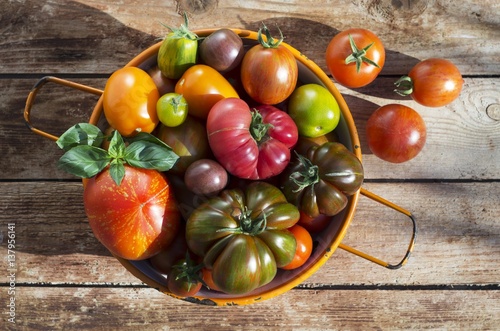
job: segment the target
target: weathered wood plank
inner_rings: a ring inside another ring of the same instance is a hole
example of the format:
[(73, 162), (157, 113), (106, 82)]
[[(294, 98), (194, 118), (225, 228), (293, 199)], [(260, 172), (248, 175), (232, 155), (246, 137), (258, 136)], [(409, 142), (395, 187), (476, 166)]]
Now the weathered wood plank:
[[(498, 284), (498, 277), (500, 249), (500, 229), (498, 224), (500, 183), (397, 183), (393, 184), (365, 183), (365, 188), (411, 211), (417, 219), (418, 230), (417, 243), (409, 263), (399, 270), (389, 270), (338, 249), (319, 271), (307, 280), (303, 286), (380, 284), (384, 285), (417, 285)], [(86, 221), (82, 199), (82, 186), (77, 183), (53, 182), (38, 182), (34, 183), (0, 183), (0, 221), (1, 231), (6, 233), (8, 223), (15, 222), (16, 232), (17, 281), (23, 283), (94, 284), (140, 284), (139, 280), (127, 272), (95, 239)], [(410, 222), (407, 217), (361, 196), (354, 218), (343, 242), (393, 264), (399, 262), (406, 250), (411, 234)], [(6, 245), (1, 244), (0, 256), (6, 256)], [(0, 275), (5, 275), (7, 269), (0, 269)]]
[[(363, 26), (374, 31), (381, 37), (388, 51), (387, 62), (382, 74), (399, 75), (404, 74), (419, 60), (433, 55), (448, 58), (455, 62), (462, 72), (471, 75), (500, 74), (500, 20), (496, 14), (500, 9), (497, 1), (462, 1), (460, 6), (451, 5), (448, 1), (421, 0), (416, 2), (359, 0), (347, 2), (287, 1), (255, 1), (242, 3), (231, 1), (175, 1), (170, 2), (144, 1), (138, 2), (130, 0), (113, 3), (102, 1), (82, 1), (60, 2), (27, 0), (23, 2), (9, 1), (3, 8), (3, 14), (0, 19), (3, 40), (0, 44), (0, 73), (8, 74), (52, 72), (59, 73), (109, 73), (121, 66), (155, 40), (164, 36), (167, 31), (159, 22), (175, 26), (182, 22), (179, 12), (187, 11), (190, 15), (192, 28), (234, 27), (255, 30), (264, 22), (269, 26), (278, 25), (282, 29), (287, 41), (326, 69), (324, 55), (328, 42), (338, 31), (359, 26), (362, 21)], [(304, 39), (304, 33), (311, 37)]]
[[(463, 91), (459, 99), (446, 107), (438, 108), (428, 108), (417, 105), (414, 101), (400, 98), (392, 91), (394, 79), (388, 78), (378, 78), (372, 87), (354, 91), (339, 86), (352, 113), (360, 139), (366, 178), (437, 179), (497, 179), (500, 172), (500, 120), (487, 112), (494, 107), (500, 107), (500, 78), (466, 78)], [(61, 154), (58, 148), (50, 141), (31, 133), (26, 129), (22, 115), (27, 95), (37, 79), (10, 79), (0, 80), (0, 89), (5, 92), (0, 95), (0, 103), (8, 110), (0, 113), (0, 148), (7, 155), (0, 162), (3, 169), (0, 179), (24, 179), (73, 178), (56, 168), (56, 161)], [(407, 163), (393, 164), (385, 162), (372, 155), (366, 143), (365, 125), (369, 117), (375, 109), (382, 105), (395, 102), (405, 104), (417, 110), (425, 120), (428, 132), (427, 143), (420, 155)], [(73, 124), (88, 121), (98, 97), (55, 85), (47, 84), (39, 93), (32, 111), (32, 123), (38, 128), (57, 135)], [(98, 88), (104, 88), (106, 79), (69, 79)]]
[[(363, 329), (404, 330), (496, 330), (500, 321), (500, 296), (498, 291), (464, 291), (442, 290), (413, 291), (341, 290), (293, 290), (279, 297), (248, 306), (212, 307), (189, 303), (167, 297), (152, 289), (137, 288), (88, 288), (18, 287), (16, 291), (15, 324), (2, 323), (9, 330), (44, 330), (51, 329), (78, 330), (107, 330), (111, 329), (130, 330), (213, 330), (359, 330)], [(0, 291), (1, 302), (8, 302), (7, 291)]]

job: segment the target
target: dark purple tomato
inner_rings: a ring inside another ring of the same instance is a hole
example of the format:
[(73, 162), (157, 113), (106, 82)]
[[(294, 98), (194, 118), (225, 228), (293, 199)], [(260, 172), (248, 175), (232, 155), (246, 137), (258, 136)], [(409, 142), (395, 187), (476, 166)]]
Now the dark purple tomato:
[(220, 191), (224, 189), (228, 181), (228, 175), (224, 167), (217, 162), (211, 159), (202, 159), (194, 162), (187, 168), (184, 176), (184, 180), (187, 187), (189, 189), (196, 194), (206, 196), (212, 196), (217, 195)]
[(231, 70), (238, 66), (242, 59), (244, 54), (244, 49), (242, 40), (236, 33), (229, 29), (219, 29), (208, 36), (200, 43), (199, 54), (202, 62), (223, 73)]

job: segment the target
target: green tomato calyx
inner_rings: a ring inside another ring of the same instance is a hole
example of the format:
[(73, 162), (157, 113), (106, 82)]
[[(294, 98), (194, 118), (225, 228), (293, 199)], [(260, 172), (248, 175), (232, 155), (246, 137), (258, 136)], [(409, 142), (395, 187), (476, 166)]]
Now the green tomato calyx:
[(380, 68), (380, 67), (377, 63), (370, 59), (366, 57), (366, 54), (368, 50), (372, 47), (374, 43), (373, 42), (367, 46), (361, 49), (358, 48), (354, 40), (350, 34), (349, 35), (349, 40), (352, 52), (345, 60), (345, 64), (349, 64), (355, 61), (356, 65), (356, 71), (359, 73), (362, 63), (364, 62), (374, 66), (378, 68)]
[(169, 26), (162, 23), (161, 24), (165, 27), (167, 28), (172, 32), (167, 35), (167, 38), (178, 39), (187, 38), (185, 39), (194, 40), (198, 40), (199, 38), (196, 34), (189, 30), (189, 22), (188, 18), (187, 13), (183, 13), (184, 20), (184, 24), (181, 24), (179, 28), (174, 28)]
[(268, 132), (273, 126), (272, 124), (268, 123), (264, 123), (263, 120), (262, 115), (255, 109), (251, 112), (252, 114), (252, 119), (251, 124), (249, 129), (252, 136), (257, 143), (260, 143), (266, 141), (269, 136), (268, 137)]
[(257, 218), (253, 219), (251, 218), (252, 211), (245, 206), (241, 209), (238, 209), (239, 213), (232, 213), (234, 218), (238, 219), (240, 227), (230, 228), (223, 228), (216, 231), (219, 232), (229, 232), (235, 234), (243, 234), (252, 236), (256, 236), (260, 234), (266, 230), (267, 226), (267, 218), (265, 213), (263, 211)]
[(170, 99), (169, 102), (173, 109), (174, 114), (177, 114), (178, 112), (180, 107), (187, 106), (187, 104), (182, 100), (184, 99), (182, 94), (180, 94)]
[(400, 78), (394, 83), (397, 88), (393, 90), (395, 92), (402, 96), (407, 96), (412, 94), (413, 92), (413, 82), (411, 78), (411, 77), (405, 75)]
[[(258, 32), (258, 36), (257, 38), (260, 44), (265, 48), (276, 48), (283, 42), (284, 38), (282, 31), (281, 31), (278, 26), (278, 30), (280, 34), (280, 38), (278, 39), (273, 38), (270, 31), (264, 23), (263, 23), (261, 28), (259, 28)], [(264, 41), (264, 39), (262, 34), (263, 30), (266, 37)]]
[(294, 194), (295, 193), (299, 192), (306, 188), (319, 182), (320, 179), (319, 174), (319, 169), (317, 165), (313, 165), (311, 161), (307, 158), (297, 153), (296, 154), (301, 165), (301, 170), (295, 172), (290, 175), (290, 179), (297, 185), (297, 189), (293, 190)]
[(189, 252), (186, 252), (186, 257), (182, 260), (175, 264), (172, 268), (176, 271), (176, 275), (175, 280), (178, 281), (185, 281), (188, 287), (188, 291), (190, 291), (192, 286), (196, 286), (200, 282), (206, 286), (205, 282), (200, 276), (200, 272), (204, 266), (204, 264), (196, 264), (190, 257)]

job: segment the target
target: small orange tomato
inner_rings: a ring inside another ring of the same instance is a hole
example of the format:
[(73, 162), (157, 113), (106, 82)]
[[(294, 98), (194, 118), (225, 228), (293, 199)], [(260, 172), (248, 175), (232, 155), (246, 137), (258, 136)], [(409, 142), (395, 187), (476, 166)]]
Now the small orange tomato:
[(132, 136), (138, 132), (144, 132), (151, 133), (155, 128), (159, 121), (157, 116), (156, 107), (157, 102), (160, 96), (154, 80), (144, 71), (136, 67), (124, 67), (114, 72), (109, 78), (106, 84), (103, 95), (103, 107), (105, 116), (110, 126), (116, 129), (123, 136)]
[(186, 70), (175, 86), (175, 92), (184, 96), (188, 105), (188, 113), (198, 118), (206, 119), (210, 110), (214, 104), (223, 99), (232, 97), (239, 98), (238, 94), (232, 85), (217, 71), (211, 67), (201, 64), (197, 64)]
[(212, 270), (211, 270), (207, 268), (203, 268), (202, 271), (202, 278), (205, 283), (205, 284), (210, 290), (221, 291), (219, 287), (214, 283), (212, 275)]
[(287, 270), (295, 269), (303, 265), (311, 255), (313, 246), (312, 238), (309, 232), (303, 227), (297, 224), (288, 229), (294, 236), (297, 242), (295, 255), (292, 261), (288, 264), (280, 268)]

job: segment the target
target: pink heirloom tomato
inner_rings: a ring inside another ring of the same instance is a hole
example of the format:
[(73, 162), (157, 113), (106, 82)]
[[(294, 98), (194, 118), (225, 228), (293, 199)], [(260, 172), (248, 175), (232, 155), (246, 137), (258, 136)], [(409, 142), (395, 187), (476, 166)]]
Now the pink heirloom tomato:
[(290, 161), (290, 149), (296, 144), (298, 137), (297, 126), (287, 113), (273, 106), (267, 105), (262, 105), (251, 110), (246, 102), (237, 98), (228, 98), (217, 102), (209, 112), (206, 125), (209, 143), (214, 155), (221, 165), (225, 167), (228, 172), (238, 177), (248, 179), (265, 179), (281, 173)]

